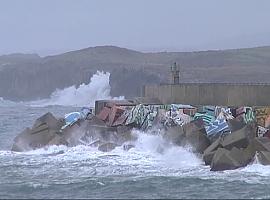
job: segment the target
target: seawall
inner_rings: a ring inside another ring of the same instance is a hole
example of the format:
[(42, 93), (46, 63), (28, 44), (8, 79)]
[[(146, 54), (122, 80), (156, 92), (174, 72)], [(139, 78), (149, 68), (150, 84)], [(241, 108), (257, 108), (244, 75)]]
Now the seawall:
[(254, 84), (242, 83), (233, 84), (227, 83), (181, 83), (179, 84), (170, 84), (150, 85), (146, 85), (143, 87), (142, 94), (144, 97), (157, 98), (164, 104), (176, 103), (196, 105), (212, 105), (235, 106), (270, 106), (270, 84), (262, 84), (258, 83)]

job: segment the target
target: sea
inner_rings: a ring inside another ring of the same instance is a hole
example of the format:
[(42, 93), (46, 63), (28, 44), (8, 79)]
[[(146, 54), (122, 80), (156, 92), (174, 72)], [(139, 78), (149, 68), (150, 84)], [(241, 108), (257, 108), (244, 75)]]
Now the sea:
[[(255, 160), (252, 164), (240, 169), (218, 172), (211, 172), (209, 166), (205, 166), (200, 156), (194, 154), (187, 148), (167, 144), (159, 135), (150, 135), (146, 133), (135, 131), (138, 136), (135, 147), (126, 152), (121, 146), (110, 152), (102, 152), (93, 147), (82, 145), (72, 147), (60, 146), (51, 146), (26, 152), (12, 152), (11, 148), (15, 137), (27, 127), (31, 127), (36, 119), (47, 112), (51, 112), (55, 117), (62, 117), (67, 113), (80, 110), (82, 106), (93, 106), (93, 102), (97, 99), (109, 99), (116, 98), (121, 99), (125, 97), (110, 97), (109, 73), (99, 72), (90, 78), (89, 84), (83, 84), (78, 87), (73, 86), (62, 90), (56, 90), (50, 98), (27, 102), (15, 102), (0, 98), (0, 199), (50, 199), (89, 198), (94, 199), (99, 198), (120, 199), (124, 198), (145, 199), (212, 199), (225, 199), (232, 198), (236, 199), (247, 198), (270, 198), (270, 166), (263, 166)], [(161, 152), (160, 147), (164, 147)]]

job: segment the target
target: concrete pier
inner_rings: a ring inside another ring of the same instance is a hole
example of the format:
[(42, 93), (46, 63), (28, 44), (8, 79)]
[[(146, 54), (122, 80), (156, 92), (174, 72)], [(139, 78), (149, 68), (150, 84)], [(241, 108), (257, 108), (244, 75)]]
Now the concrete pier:
[(176, 103), (186, 104), (201, 105), (212, 105), (235, 106), (270, 106), (270, 84), (250, 83), (251, 84), (245, 83), (181, 83), (179, 84), (171, 84), (149, 85), (145, 85), (143, 89), (143, 96), (145, 97), (158, 98), (161, 102), (165, 104)]

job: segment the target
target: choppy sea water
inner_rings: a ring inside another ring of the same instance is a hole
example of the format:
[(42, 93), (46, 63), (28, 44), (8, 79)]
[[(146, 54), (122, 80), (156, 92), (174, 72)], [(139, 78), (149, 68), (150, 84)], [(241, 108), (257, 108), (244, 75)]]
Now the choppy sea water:
[(244, 168), (232, 171), (216, 172), (210, 172), (210, 168), (204, 165), (201, 159), (184, 148), (169, 145), (161, 154), (158, 149), (165, 142), (158, 136), (150, 136), (141, 132), (135, 147), (125, 152), (121, 146), (108, 153), (101, 152), (94, 148), (86, 146), (67, 147), (63, 146), (53, 146), (28, 152), (20, 153), (11, 152), (12, 141), (25, 127), (31, 127), (36, 118), (49, 111), (59, 118), (66, 113), (79, 110), (80, 108), (65, 106), (54, 106), (36, 107), (21, 103), (0, 103), (0, 198), (270, 198), (270, 167), (255, 163)]

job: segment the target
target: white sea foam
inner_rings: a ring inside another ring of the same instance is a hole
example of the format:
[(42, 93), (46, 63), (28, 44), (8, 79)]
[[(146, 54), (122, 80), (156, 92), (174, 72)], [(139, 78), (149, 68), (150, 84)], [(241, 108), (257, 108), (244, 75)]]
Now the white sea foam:
[(93, 75), (90, 79), (89, 85), (84, 83), (80, 85), (77, 89), (74, 85), (66, 88), (62, 90), (57, 89), (56, 91), (52, 93), (50, 98), (32, 102), (30, 104), (33, 106), (46, 106), (51, 105), (74, 106), (94, 106), (95, 101), (101, 99), (124, 99), (124, 97), (123, 96), (117, 97), (111, 97), (110, 92), (111, 88), (109, 82), (110, 73), (101, 71), (97, 71), (97, 73)]
[(16, 102), (4, 99), (3, 97), (0, 97), (0, 107), (6, 107), (19, 105), (22, 106), (23, 104), (23, 102), (19, 101), (21, 102)]
[[(262, 183), (267, 182), (270, 175), (270, 170), (269, 166), (264, 166), (256, 162), (240, 169), (224, 171), (222, 172), (211, 172), (209, 166), (204, 166), (202, 159), (191, 153), (189, 149), (173, 145), (167, 142), (159, 135), (152, 135), (135, 130), (134, 129), (133, 134), (137, 135), (137, 140), (133, 143), (135, 147), (130, 149), (129, 151), (125, 151), (121, 145), (110, 152), (101, 152), (96, 148), (85, 145), (79, 145), (74, 147), (58, 146), (51, 146), (27, 152), (16, 153), (9, 151), (0, 151), (0, 156), (5, 158), (9, 157), (11, 161), (6, 161), (6, 164), (12, 163), (16, 157), (20, 158), (19, 162), (24, 165), (44, 165), (49, 168), (51, 165), (63, 165), (61, 170), (68, 169), (78, 166), (82, 176), (89, 175), (89, 170), (97, 176), (118, 175), (154, 176), (166, 176), (189, 177), (194, 177), (202, 179), (209, 179), (233, 181), (243, 181), (249, 183)], [(47, 166), (49, 162), (50, 166)]]

